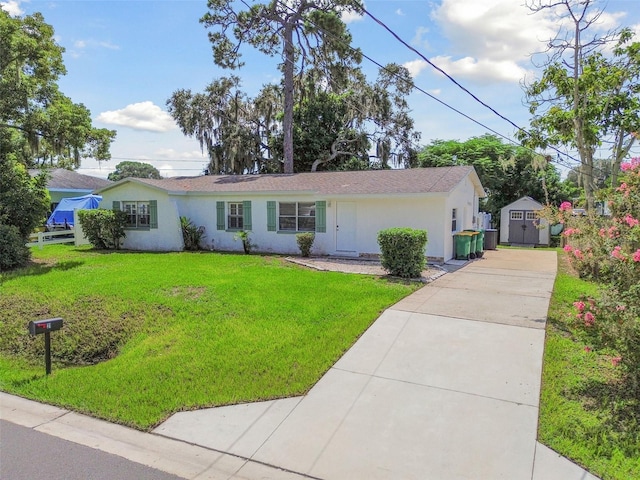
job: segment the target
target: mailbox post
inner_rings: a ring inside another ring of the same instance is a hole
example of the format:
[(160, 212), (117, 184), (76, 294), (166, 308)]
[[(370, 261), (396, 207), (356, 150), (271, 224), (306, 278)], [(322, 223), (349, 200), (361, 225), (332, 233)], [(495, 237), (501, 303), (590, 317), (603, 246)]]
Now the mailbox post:
[(33, 336), (40, 334), (44, 334), (45, 348), (45, 366), (47, 375), (51, 374), (51, 359), (50, 336), (50, 332), (61, 329), (63, 325), (63, 318), (52, 318), (47, 320), (30, 321), (28, 325), (29, 333)]

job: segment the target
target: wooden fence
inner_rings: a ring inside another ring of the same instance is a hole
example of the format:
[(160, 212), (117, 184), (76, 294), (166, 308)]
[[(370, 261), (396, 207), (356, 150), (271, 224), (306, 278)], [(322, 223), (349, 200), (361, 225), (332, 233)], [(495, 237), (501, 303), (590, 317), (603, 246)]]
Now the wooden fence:
[(26, 244), (29, 247), (38, 246), (41, 250), (46, 245), (69, 243), (75, 243), (75, 231), (72, 227), (72, 229), (47, 232), (40, 232), (31, 234), (30, 238), (30, 242)]

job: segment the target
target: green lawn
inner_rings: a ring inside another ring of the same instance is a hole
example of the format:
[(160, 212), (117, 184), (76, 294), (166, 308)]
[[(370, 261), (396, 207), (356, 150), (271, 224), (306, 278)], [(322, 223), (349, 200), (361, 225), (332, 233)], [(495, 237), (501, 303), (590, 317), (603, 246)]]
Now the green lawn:
[(545, 349), (539, 425), (539, 440), (559, 453), (570, 458), (604, 480), (627, 480), (640, 478), (640, 402), (635, 398), (628, 398), (618, 370), (612, 366), (610, 359), (617, 352), (586, 352), (585, 347), (590, 345), (589, 339), (575, 323), (575, 309), (571, 306), (582, 294), (598, 298), (597, 285), (578, 279), (568, 266), (563, 252), (559, 251), (559, 269), (550, 306)]
[[(96, 252), (85, 248), (57, 245), (34, 251), (35, 265), (25, 270), (0, 276), (0, 389), (142, 429), (150, 429), (176, 411), (304, 394), (386, 308), (419, 287), (415, 284), (406, 284), (368, 276), (314, 271), (291, 265), (279, 257), (209, 253), (166, 253)], [(29, 320), (61, 316), (65, 322), (63, 330), (51, 334), (54, 359), (52, 376), (44, 375), (43, 336), (31, 337), (26, 333)]]

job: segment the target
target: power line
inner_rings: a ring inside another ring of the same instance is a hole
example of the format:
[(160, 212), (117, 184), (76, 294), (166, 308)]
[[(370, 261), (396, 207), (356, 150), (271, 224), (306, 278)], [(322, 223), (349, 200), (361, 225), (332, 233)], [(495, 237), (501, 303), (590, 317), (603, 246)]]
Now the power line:
[(206, 157), (199, 159), (187, 159), (183, 158), (171, 159), (155, 159), (124, 157), (111, 157), (112, 160), (132, 161), (141, 163), (158, 162), (200, 162), (204, 161), (208, 162), (210, 160)]
[[(498, 112), (498, 111), (480, 99), (445, 71), (433, 63), (424, 55), (405, 41), (393, 30), (362, 6), (356, 6), (365, 14), (382, 27), (404, 46), (416, 54), (428, 64), (442, 74), (459, 88), (471, 97), (475, 101), (488, 109), (497, 116), (511, 125), (524, 134), (530, 136), (529, 132)], [(557, 158), (551, 161), (559, 165), (573, 170), (578, 166), (583, 166), (582, 161), (574, 157), (567, 152), (562, 151), (554, 145), (550, 145), (547, 147), (557, 153)], [(499, 133), (467, 115), (462, 113), (449, 105), (426, 92), (413, 84), (413, 88), (425, 94), (459, 114), (515, 145), (520, 146), (536, 153), (535, 150), (528, 147), (524, 147), (519, 143), (508, 137)], [(561, 159), (560, 155), (577, 163), (577, 165), (572, 165)], [(594, 170), (603, 173), (602, 169), (593, 166)], [(363, 54), (364, 57), (372, 61), (370, 58)], [(379, 65), (376, 61), (372, 63)], [(595, 175), (588, 175), (593, 178)]]
[[(529, 136), (530, 133), (502, 114), (482, 100), (461, 84), (444, 70), (433, 63), (424, 55), (404, 40), (393, 30), (363, 7), (360, 8), (363, 12), (388, 32), (398, 41), (407, 48), (416, 54), (429, 65), (443, 75), (468, 95), (475, 101), (488, 109), (497, 116), (511, 125), (519, 131)], [(566, 153), (561, 151), (554, 146), (550, 146), (551, 149), (562, 155), (564, 155), (574, 161), (581, 163), (580, 160), (576, 159), (572, 156)]]
[[(156, 168), (156, 170), (163, 171), (186, 171), (203, 170), (204, 168), (205, 167), (182, 168), (162, 167), (164, 168)], [(108, 168), (102, 169), (104, 168), (79, 167), (81, 168), (75, 169), (78, 170), (92, 170), (90, 171), (98, 170), (102, 170), (110, 172), (116, 171), (116, 168)]]
[[(400, 77), (396, 72), (390, 70), (360, 50), (360, 55), (391, 75), (407, 83), (409, 87), (425, 95), (449, 109), (499, 137), (514, 145), (528, 150), (535, 154), (538, 154), (533, 149), (523, 146), (518, 142), (488, 126), (452, 106), (418, 86), (412, 81), (408, 81), (404, 77)], [(423, 55), (405, 42), (387, 26), (375, 17), (363, 7), (358, 6), (356, 7), (371, 17), (374, 21), (382, 26), (404, 45), (424, 59), (427, 63), (435, 68), (461, 88), (473, 98), (498, 116), (512, 125), (517, 129), (529, 135), (529, 133), (485, 103), (480, 100), (443, 70), (438, 67), (431, 62)], [(583, 162), (576, 159), (568, 153), (562, 151), (553, 145), (548, 147), (557, 153), (557, 158), (551, 160), (552, 162), (569, 169), (575, 168), (575, 165), (571, 165), (561, 160), (560, 154), (580, 164)], [(293, 12), (293, 8), (279, 0), (277, 0), (280, 5)], [(342, 45), (353, 51), (357, 50), (349, 44)], [(333, 35), (334, 40), (341, 40)]]

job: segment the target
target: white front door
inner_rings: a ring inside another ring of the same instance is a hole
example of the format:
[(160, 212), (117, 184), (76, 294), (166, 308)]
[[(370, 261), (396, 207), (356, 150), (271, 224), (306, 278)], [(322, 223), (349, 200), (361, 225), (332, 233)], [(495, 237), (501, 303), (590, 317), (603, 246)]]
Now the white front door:
[(355, 202), (337, 202), (336, 209), (337, 209), (336, 216), (336, 251), (352, 252), (356, 252), (356, 206)]

